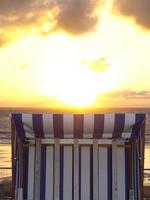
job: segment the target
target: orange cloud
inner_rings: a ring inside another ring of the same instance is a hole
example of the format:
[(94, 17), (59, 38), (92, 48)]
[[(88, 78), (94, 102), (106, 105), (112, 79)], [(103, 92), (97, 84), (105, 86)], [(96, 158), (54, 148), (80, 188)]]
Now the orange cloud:
[(149, 90), (137, 91), (129, 89), (125, 89), (123, 90), (117, 90), (110, 92), (105, 92), (97, 97), (96, 104), (97, 105), (108, 106), (113, 107), (111, 106), (118, 107), (136, 107), (145, 106), (149, 105), (150, 101), (150, 92)]
[(118, 98), (133, 99), (150, 99), (150, 91), (145, 91), (147, 90), (142, 91), (126, 90), (122, 90), (118, 91), (115, 91), (111, 93), (110, 94), (111, 97), (114, 98)]

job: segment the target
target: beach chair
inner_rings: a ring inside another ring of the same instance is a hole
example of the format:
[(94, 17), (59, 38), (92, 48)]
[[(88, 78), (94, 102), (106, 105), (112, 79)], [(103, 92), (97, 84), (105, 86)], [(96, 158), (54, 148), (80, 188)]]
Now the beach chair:
[(144, 147), (144, 134), (145, 114), (124, 113), (98, 114), (21, 114), (15, 113), (11, 115), (12, 129), (12, 150), (13, 178), (13, 198), (16, 200), (100, 200), (142, 200), (143, 196), (143, 179)]

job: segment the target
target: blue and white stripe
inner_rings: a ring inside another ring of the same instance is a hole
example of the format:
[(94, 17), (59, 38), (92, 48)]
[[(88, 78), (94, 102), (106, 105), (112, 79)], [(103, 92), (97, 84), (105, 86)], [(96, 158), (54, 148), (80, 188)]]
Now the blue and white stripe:
[(91, 139), (93, 138), (97, 139), (101, 138), (110, 139), (122, 139), (120, 138), (128, 139), (132, 138), (134, 140), (138, 138), (140, 130), (141, 125), (145, 119), (145, 114), (134, 114), (130, 113), (124, 114), (120, 114), (118, 113), (114, 114), (109, 114), (12, 114), (12, 119), (14, 122), (18, 133), (21, 138), (28, 139), (33, 139), (34, 137), (41, 138), (87, 138)]
[[(44, 145), (41, 145), (41, 156), (40, 185), (40, 199), (45, 200), (53, 200), (56, 195), (59, 200), (69, 200), (73, 198), (74, 192), (74, 179), (77, 178), (77, 185), (78, 189), (76, 191), (78, 200), (92, 200), (94, 193), (93, 183), (94, 179), (93, 175), (94, 171), (93, 149), (92, 145), (82, 145), (78, 146), (78, 161), (74, 156), (74, 146), (70, 145), (61, 145), (57, 148), (52, 145), (48, 146)], [(98, 157), (97, 168), (98, 166), (97, 175), (98, 181), (96, 182), (97, 192), (97, 200), (112, 200), (113, 187), (112, 186), (113, 175), (112, 170), (112, 150), (111, 146), (98, 146)], [(117, 156), (117, 187), (118, 199), (127, 200), (127, 193), (126, 188), (128, 184), (126, 180), (126, 172), (125, 163), (127, 159), (125, 152), (125, 147), (118, 146), (116, 154)], [(27, 180), (27, 193), (23, 195), (29, 200), (34, 198), (34, 167), (35, 163), (34, 158), (35, 154), (35, 150), (34, 146), (29, 147), (28, 155)], [(78, 164), (78, 177), (75, 176), (74, 171), (75, 170), (74, 165)], [(137, 196), (137, 186), (135, 186), (136, 190), (135, 191)], [(138, 179), (137, 171), (135, 179)]]

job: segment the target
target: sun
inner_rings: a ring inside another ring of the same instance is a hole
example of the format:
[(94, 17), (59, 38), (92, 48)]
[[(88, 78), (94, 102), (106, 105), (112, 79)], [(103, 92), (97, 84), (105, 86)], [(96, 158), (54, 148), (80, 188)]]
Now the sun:
[(56, 100), (56, 102), (58, 102), (62, 105), (72, 107), (89, 107), (94, 106), (94, 102), (96, 101), (96, 97), (105, 91), (112, 90), (116, 85), (116, 81), (112, 75), (113, 70), (108, 70), (108, 71), (104, 73), (100, 73), (95, 71), (93, 71), (87, 66), (78, 62), (68, 62), (57, 59), (59, 60), (52, 61), (45, 65), (40, 67), (38, 71), (39, 75), (40, 92), (51, 99)]
[[(36, 70), (34, 76), (36, 76), (38, 80), (37, 83), (38, 83), (37, 87), (41, 95), (47, 97), (52, 100), (56, 101), (56, 104), (70, 107), (91, 107), (95, 104), (97, 96), (103, 93), (103, 92), (111, 90), (116, 87), (117, 83), (116, 68), (112, 66), (104, 71), (97, 71), (92, 69), (88, 66), (88, 62), (81, 62), (84, 60), (89, 59), (89, 53), (87, 57), (85, 54), (81, 53), (80, 48), (75, 45), (72, 48), (72, 43), (67, 44), (68, 40), (63, 41), (65, 42), (59, 42), (58, 47), (55, 41), (55, 48), (44, 51), (44, 56), (43, 58), (36, 67)], [(91, 62), (94, 58), (90, 57)], [(65, 44), (66, 48), (63, 48)]]

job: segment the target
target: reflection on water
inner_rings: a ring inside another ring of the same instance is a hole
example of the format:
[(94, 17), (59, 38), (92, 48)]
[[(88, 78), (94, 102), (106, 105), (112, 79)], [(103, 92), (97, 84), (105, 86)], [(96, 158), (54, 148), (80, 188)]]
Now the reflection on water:
[(11, 149), (10, 144), (0, 144), (0, 159), (1, 163), (0, 161), (0, 167), (6, 167), (4, 166), (11, 167)]
[[(11, 166), (11, 148), (10, 144), (0, 144), (0, 178), (11, 176), (11, 169), (9, 169)], [(7, 169), (4, 169), (5, 168)]]
[(150, 170), (150, 144), (148, 145), (147, 143), (145, 146), (145, 159), (144, 168), (147, 169), (149, 168)]
[(150, 185), (150, 144), (148, 145), (149, 144), (145, 145), (145, 156), (144, 169), (145, 167), (144, 176), (144, 184), (149, 185)]

